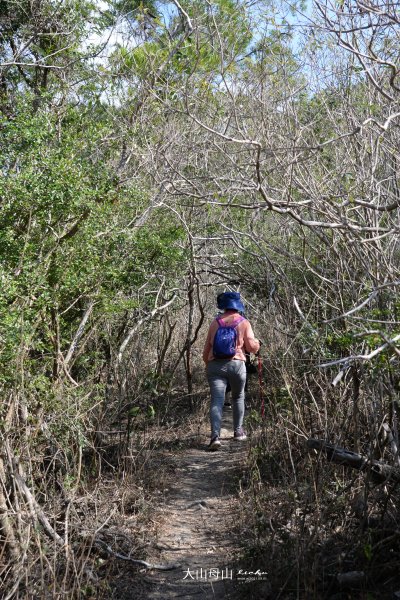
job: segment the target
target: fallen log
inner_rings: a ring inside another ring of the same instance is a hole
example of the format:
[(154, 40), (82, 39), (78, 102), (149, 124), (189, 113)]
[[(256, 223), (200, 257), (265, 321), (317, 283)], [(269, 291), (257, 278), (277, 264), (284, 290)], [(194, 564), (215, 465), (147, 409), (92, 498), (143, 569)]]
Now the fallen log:
[(334, 463), (344, 465), (362, 471), (368, 471), (373, 481), (378, 482), (391, 481), (400, 483), (400, 468), (396, 466), (392, 466), (386, 463), (366, 457), (352, 451), (336, 446), (333, 444), (319, 439), (309, 438), (307, 441), (307, 448), (325, 452), (328, 460)]

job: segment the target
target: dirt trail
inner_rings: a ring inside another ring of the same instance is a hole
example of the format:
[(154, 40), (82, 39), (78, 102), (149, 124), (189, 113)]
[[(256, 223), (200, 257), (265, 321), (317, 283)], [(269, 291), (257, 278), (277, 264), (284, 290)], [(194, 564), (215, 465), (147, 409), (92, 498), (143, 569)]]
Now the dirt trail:
[(205, 445), (199, 444), (182, 452), (176, 472), (176, 481), (159, 515), (163, 523), (159, 531), (157, 547), (150, 559), (152, 563), (175, 564), (176, 568), (170, 571), (148, 571), (143, 582), (145, 587), (139, 597), (135, 591), (135, 598), (167, 600), (171, 598), (219, 599), (230, 597), (237, 582), (233, 568), (233, 560), (238, 551), (237, 541), (232, 533), (235, 520), (238, 516), (237, 479), (246, 456), (247, 442), (237, 442), (232, 439), (232, 416), (230, 411), (225, 411), (223, 419), (221, 435), (222, 447), (218, 452), (205, 452)]

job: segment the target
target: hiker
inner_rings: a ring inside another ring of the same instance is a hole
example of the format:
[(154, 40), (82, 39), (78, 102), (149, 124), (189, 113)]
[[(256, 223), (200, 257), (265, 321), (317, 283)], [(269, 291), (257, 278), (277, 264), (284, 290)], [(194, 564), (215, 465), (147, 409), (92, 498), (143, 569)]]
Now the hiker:
[(243, 429), (244, 405), (244, 391), (246, 380), (246, 352), (255, 354), (259, 352), (260, 343), (255, 337), (250, 323), (243, 315), (244, 309), (239, 292), (225, 292), (217, 296), (217, 307), (225, 312), (211, 322), (203, 351), (203, 359), (206, 365), (207, 375), (211, 393), (210, 419), (211, 423), (211, 438), (208, 448), (215, 451), (222, 445), (219, 439), (223, 407), (226, 389), (229, 383), (231, 388), (233, 417), (234, 439), (238, 441), (246, 440), (246, 435)]

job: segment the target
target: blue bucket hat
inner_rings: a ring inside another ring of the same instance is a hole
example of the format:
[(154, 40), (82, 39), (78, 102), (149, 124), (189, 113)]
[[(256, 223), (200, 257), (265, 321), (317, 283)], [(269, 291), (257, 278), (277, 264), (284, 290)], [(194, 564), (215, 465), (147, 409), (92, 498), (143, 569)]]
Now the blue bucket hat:
[(240, 297), (240, 293), (236, 292), (225, 292), (217, 295), (217, 305), (220, 310), (226, 310), (231, 309), (236, 310), (243, 313), (245, 309)]

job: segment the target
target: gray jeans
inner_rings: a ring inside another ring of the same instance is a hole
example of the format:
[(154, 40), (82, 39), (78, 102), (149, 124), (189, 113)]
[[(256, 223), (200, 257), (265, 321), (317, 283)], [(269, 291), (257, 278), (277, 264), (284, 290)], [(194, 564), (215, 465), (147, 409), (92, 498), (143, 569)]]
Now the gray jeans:
[(211, 395), (210, 420), (211, 422), (211, 437), (220, 435), (221, 422), (226, 388), (229, 381), (231, 387), (232, 397), (232, 407), (234, 432), (242, 427), (244, 414), (244, 391), (246, 380), (246, 371), (245, 362), (240, 360), (222, 359), (224, 360), (213, 360), (207, 363), (207, 376), (210, 387)]

